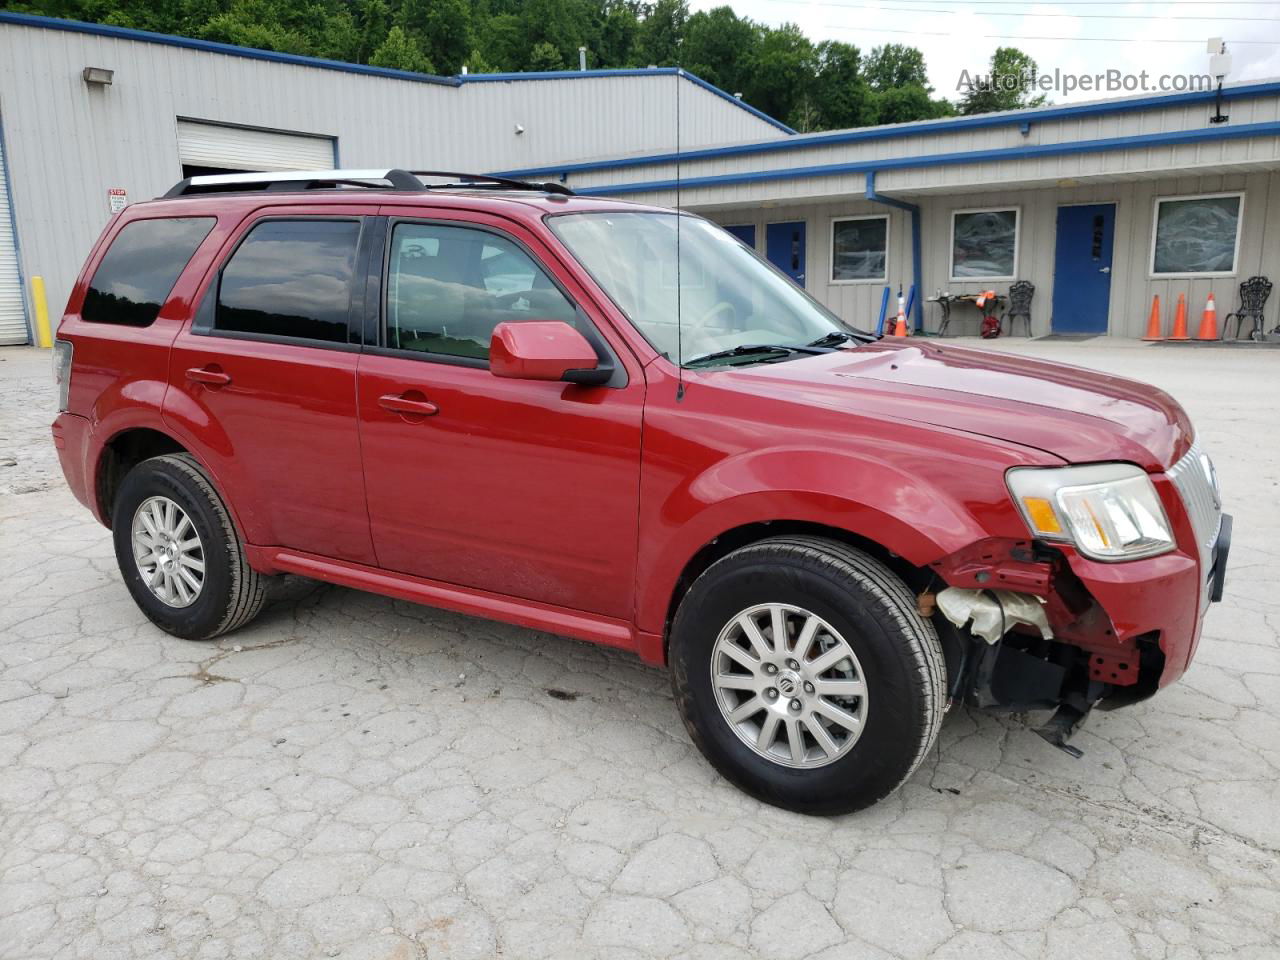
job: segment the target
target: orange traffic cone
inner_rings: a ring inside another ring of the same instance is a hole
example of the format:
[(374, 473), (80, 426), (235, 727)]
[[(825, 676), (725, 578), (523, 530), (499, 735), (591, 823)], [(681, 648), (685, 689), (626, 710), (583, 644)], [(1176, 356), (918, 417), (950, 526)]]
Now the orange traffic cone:
[(907, 336), (909, 332), (906, 326), (903, 293), (900, 286), (898, 293), (897, 300), (897, 314), (896, 321), (893, 333), (894, 336), (903, 337)]
[(1187, 324), (1185, 294), (1179, 294), (1175, 315), (1174, 327), (1172, 332), (1168, 339), (1172, 341), (1186, 341), (1190, 339), (1188, 335)]
[(894, 336), (901, 337), (905, 337), (909, 335), (904, 314), (900, 307), (897, 317), (894, 332)]
[(1160, 299), (1158, 294), (1153, 296), (1152, 305), (1146, 334), (1142, 339), (1146, 341), (1158, 341), (1163, 339), (1161, 332), (1160, 309)]
[(1216, 308), (1214, 294), (1209, 293), (1196, 339), (1202, 341), (1216, 341), (1218, 337), (1216, 319)]

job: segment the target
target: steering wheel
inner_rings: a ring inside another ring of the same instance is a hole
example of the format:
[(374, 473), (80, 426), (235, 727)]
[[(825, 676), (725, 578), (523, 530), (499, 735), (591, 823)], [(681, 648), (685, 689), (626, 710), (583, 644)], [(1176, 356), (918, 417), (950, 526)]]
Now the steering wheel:
[(695, 341), (708, 336), (706, 331), (716, 317), (723, 312), (732, 316), (736, 310), (735, 306), (727, 301), (720, 300), (689, 326), (686, 333), (690, 339)]

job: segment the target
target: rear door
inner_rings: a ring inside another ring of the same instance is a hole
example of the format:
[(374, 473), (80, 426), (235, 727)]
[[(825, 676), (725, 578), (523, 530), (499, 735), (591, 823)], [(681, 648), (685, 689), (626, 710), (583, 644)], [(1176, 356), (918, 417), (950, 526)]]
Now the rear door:
[(179, 334), (172, 347), (165, 415), (201, 440), (201, 451), (236, 508), (249, 542), (265, 546), (283, 546), (318, 555), (369, 564), (375, 562), (365, 506), (355, 401), (356, 374), (363, 307), (362, 256), (377, 232), (376, 208), (343, 207), (340, 216), (317, 216), (302, 209), (270, 208), (249, 217), (229, 244), (230, 251), (208, 281), (193, 322)]
[[(530, 230), (502, 218), (455, 210), (429, 214), (418, 208), (388, 208), (387, 248), (377, 309), (371, 312), (377, 334), (360, 359), (358, 398), (370, 521), (379, 562), (384, 568), (447, 583), (628, 620), (632, 612), (644, 381), (641, 370), (600, 318), (571, 273)], [(497, 322), (558, 318), (575, 326), (619, 364), (616, 380), (607, 386), (501, 379), (488, 371), (488, 341)], [(428, 415), (403, 414), (387, 408), (388, 398), (414, 400), (435, 407)]]

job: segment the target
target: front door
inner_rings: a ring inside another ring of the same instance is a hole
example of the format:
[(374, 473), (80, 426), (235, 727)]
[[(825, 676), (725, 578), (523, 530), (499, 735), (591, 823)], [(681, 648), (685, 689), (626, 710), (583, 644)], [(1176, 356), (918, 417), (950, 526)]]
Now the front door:
[[(578, 305), (585, 299), (572, 276), (531, 233), (498, 218), (441, 210), (441, 219), (396, 219), (391, 208), (378, 347), (367, 348), (360, 360), (357, 392), (370, 522), (380, 567), (441, 582), (618, 618), (632, 617), (644, 380), (637, 366), (607, 387), (498, 378), (488, 370), (489, 339), (497, 323), (549, 318), (571, 323), (622, 363), (622, 345), (609, 343)], [(397, 412), (395, 398), (431, 405), (424, 414)], [(406, 217), (423, 217), (418, 208), (402, 211)]]
[(1053, 333), (1106, 334), (1108, 327), (1109, 307), (1115, 216), (1115, 204), (1066, 205), (1058, 207), (1052, 323)]
[(803, 288), (805, 284), (805, 250), (806, 226), (804, 221), (771, 223), (766, 226), (766, 256), (771, 263), (786, 274), (798, 285)]

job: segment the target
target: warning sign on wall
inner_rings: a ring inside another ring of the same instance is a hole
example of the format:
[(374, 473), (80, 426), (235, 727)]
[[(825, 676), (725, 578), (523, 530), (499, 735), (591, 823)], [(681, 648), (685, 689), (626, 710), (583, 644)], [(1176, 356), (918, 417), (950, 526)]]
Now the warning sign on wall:
[(125, 208), (127, 204), (127, 191), (123, 188), (109, 188), (108, 193), (109, 209), (112, 214), (117, 213)]

